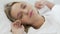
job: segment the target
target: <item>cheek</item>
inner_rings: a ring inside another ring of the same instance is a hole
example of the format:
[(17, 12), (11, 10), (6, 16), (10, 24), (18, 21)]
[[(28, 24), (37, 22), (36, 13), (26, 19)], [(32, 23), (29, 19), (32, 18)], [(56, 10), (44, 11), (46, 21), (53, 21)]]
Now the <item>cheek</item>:
[(23, 17), (22, 20), (22, 22), (27, 22), (31, 19), (28, 17)]

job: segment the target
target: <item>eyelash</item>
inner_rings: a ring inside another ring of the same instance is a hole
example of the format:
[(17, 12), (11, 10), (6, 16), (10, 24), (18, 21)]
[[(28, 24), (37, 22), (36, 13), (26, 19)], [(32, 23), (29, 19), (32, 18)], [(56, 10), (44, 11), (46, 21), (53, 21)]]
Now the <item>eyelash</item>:
[(22, 15), (18, 17), (20, 18), (18, 19), (22, 19), (23, 15)]

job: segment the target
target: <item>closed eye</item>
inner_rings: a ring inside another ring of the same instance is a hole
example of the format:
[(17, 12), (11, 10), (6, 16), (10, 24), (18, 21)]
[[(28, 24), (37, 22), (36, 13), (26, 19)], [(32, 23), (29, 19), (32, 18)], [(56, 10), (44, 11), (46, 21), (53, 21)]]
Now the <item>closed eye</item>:
[(24, 9), (26, 8), (26, 4), (21, 4), (21, 8)]
[(23, 15), (22, 15), (18, 17), (20, 18), (18, 19), (22, 19)]
[(22, 19), (23, 14), (21, 13), (23, 12), (19, 12), (17, 15), (17, 19)]

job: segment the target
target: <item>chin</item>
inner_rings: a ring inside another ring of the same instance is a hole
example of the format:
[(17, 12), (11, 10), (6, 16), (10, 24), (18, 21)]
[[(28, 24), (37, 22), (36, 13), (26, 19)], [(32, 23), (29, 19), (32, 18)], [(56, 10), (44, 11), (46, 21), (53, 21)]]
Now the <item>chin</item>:
[(35, 29), (39, 29), (39, 27), (31, 26)]

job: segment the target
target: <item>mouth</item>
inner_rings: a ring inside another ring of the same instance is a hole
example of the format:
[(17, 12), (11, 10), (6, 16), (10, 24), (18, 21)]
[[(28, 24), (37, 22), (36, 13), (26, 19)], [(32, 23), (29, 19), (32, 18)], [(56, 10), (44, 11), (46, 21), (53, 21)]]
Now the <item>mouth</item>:
[(29, 16), (32, 17), (33, 14), (33, 10), (30, 10)]

